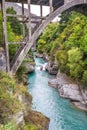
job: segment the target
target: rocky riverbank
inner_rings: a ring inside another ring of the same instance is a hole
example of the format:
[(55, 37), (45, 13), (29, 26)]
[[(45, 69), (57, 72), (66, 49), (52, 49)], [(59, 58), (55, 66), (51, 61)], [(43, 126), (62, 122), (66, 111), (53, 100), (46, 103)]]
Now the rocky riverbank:
[(56, 75), (58, 71), (58, 66), (56, 61), (52, 61), (48, 60), (51, 58), (45, 53), (42, 54), (36, 53), (35, 56), (41, 58), (43, 58), (47, 63), (46, 67), (44, 68), (47, 70), (49, 74)]
[(59, 95), (64, 98), (69, 99), (70, 99), (70, 100), (74, 106), (82, 110), (87, 111), (87, 92), (85, 89), (83, 92), (82, 86), (77, 85), (77, 84), (64, 74), (57, 74), (57, 75), (56, 79), (49, 80), (48, 82), (49, 86), (57, 88)]
[(57, 88), (59, 95), (64, 98), (69, 99), (70, 99), (70, 100), (74, 106), (82, 110), (87, 111), (87, 90), (83, 90), (83, 87), (79, 85), (76, 83), (74, 83), (76, 82), (71, 80), (73, 79), (71, 79), (65, 74), (58, 73), (58, 66), (56, 61), (53, 62), (48, 59), (51, 59), (47, 56), (45, 55), (47, 54), (36, 54), (36, 58), (37, 57), (41, 58), (46, 59), (46, 57), (48, 57), (46, 61), (48, 62), (46, 66), (46, 69), (50, 74), (55, 75), (57, 74), (57, 77), (54, 79), (48, 81), (49, 86), (56, 88)]

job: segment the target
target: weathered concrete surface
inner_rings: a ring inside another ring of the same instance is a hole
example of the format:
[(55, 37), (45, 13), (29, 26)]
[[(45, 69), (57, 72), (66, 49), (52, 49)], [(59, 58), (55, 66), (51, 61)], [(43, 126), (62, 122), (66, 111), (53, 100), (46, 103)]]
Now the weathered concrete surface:
[(68, 77), (64, 74), (58, 74), (56, 78), (56, 79), (49, 80), (48, 82), (49, 86), (57, 88), (59, 95), (64, 98), (69, 99), (70, 99), (70, 100), (73, 104), (74, 106), (82, 110), (87, 111), (87, 91), (83, 91), (82, 87), (78, 87), (80, 86), (78, 85)]

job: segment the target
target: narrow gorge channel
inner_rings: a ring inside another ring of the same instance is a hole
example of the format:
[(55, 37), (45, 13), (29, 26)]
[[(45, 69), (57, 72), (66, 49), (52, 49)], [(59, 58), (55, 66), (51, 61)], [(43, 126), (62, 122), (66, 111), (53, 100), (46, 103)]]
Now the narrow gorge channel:
[(75, 109), (69, 101), (70, 100), (63, 99), (59, 96), (57, 90), (48, 86), (48, 80), (52, 78), (53, 78), (53, 76), (48, 74), (45, 70), (41, 71), (40, 70), (40, 66), (43, 65), (44, 67), (45, 63), (42, 58), (35, 58), (36, 65), (35, 72), (29, 74), (29, 91), (31, 94), (33, 98), (33, 100), (32, 109), (38, 111), (42, 113), (46, 116), (50, 118), (50, 121), (49, 130), (87, 130), (87, 116), (84, 112), (78, 111), (80, 110)]

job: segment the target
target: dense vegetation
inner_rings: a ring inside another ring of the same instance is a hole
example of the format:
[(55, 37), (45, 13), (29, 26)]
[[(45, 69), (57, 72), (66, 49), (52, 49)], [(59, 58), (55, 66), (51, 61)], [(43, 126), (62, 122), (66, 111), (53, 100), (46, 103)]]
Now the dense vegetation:
[[(44, 130), (46, 129), (44, 128), (48, 126), (46, 125), (49, 121), (48, 118), (44, 117), (41, 113), (37, 112), (31, 110), (31, 104), (32, 98), (30, 94), (28, 92), (27, 87), (25, 87), (21, 82), (19, 85), (19, 82), (14, 77), (10, 76), (4, 72), (0, 72), (0, 130)], [(24, 111), (22, 112), (27, 113), (27, 115), (25, 114), (24, 120), (25, 122), (24, 127), (22, 124), (21, 127), (17, 125), (14, 119), (17, 114), (21, 112), (19, 111)], [(22, 100), (20, 102), (19, 98), (20, 94), (22, 96)]]
[[(20, 39), (22, 39), (22, 34), (19, 32), (19, 33), (15, 32), (15, 30), (18, 31), (18, 30), (21, 30), (21, 27), (20, 26), (23, 26), (21, 24), (18, 23), (13, 27), (13, 24), (12, 23), (14, 23), (14, 22), (11, 23), (11, 22), (7, 22), (7, 32), (8, 32), (8, 40), (9, 42), (14, 42), (14, 41), (17, 42), (17, 41), (20, 41)], [(3, 26), (2, 26), (2, 14), (0, 10), (0, 45), (2, 45), (3, 44)], [(15, 12), (13, 9), (13, 8), (10, 9), (10, 8), (7, 9), (7, 12), (9, 12), (9, 10), (10, 10), (10, 13), (12, 13), (13, 10)], [(8, 16), (7, 21), (9, 21), (10, 18)], [(20, 29), (19, 28), (20, 27)], [(12, 19), (12, 18), (11, 18)], [(16, 29), (15, 29), (16, 28)]]
[(24, 110), (24, 106), (23, 105), (19, 100), (18, 95), (22, 95), (21, 94), (24, 96), (27, 96), (25, 95), (29, 92), (27, 92), (27, 88), (21, 83), (22, 84), (18, 84), (17, 80), (14, 78), (10, 76), (4, 72), (0, 72), (0, 124), (9, 124), (7, 123), (12, 122), (12, 120), (11, 116), (12, 116), (17, 113), (21, 111), (19, 110)]
[(79, 81), (85, 86), (87, 86), (87, 50), (87, 17), (82, 14), (74, 12), (70, 13), (66, 12), (67, 13), (63, 13), (60, 17), (60, 22), (58, 23), (53, 23), (49, 24), (49, 25), (42, 34), (38, 40), (38, 44), (37, 48), (39, 53), (43, 53), (46, 52), (49, 56), (50, 54), (51, 60), (57, 59), (59, 68), (61, 72), (63, 72), (69, 75), (74, 79), (77, 81)]

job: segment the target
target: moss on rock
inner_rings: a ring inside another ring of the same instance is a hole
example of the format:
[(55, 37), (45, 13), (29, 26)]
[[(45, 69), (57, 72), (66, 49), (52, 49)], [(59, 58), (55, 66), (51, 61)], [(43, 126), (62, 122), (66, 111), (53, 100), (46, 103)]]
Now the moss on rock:
[[(42, 113), (36, 112), (31, 110), (32, 98), (32, 97), (29, 93), (27, 87), (25, 86), (21, 83), (19, 84), (15, 78), (11, 76), (4, 72), (0, 72), (0, 127), (2, 127), (2, 129), (0, 130), (5, 130), (4, 128), (5, 126), (9, 126), (8, 124), (12, 121), (14, 120), (15, 124), (19, 127), (14, 129), (15, 130), (48, 130), (49, 123), (49, 119), (41, 114)], [(25, 120), (25, 124), (24, 126), (24, 122)], [(15, 125), (11, 125), (12, 127)], [(25, 117), (23, 116), (26, 115)], [(20, 120), (21, 118), (21, 122)], [(19, 125), (18, 123), (19, 121)], [(10, 128), (8, 129), (10, 130)]]
[[(46, 117), (39, 112), (33, 111), (29, 111), (28, 115), (25, 117), (25, 121), (28, 126), (31, 126), (31, 129), (29, 130), (48, 130), (50, 120), (48, 120), (50, 119)], [(38, 129), (33, 129), (33, 127), (36, 127)]]

